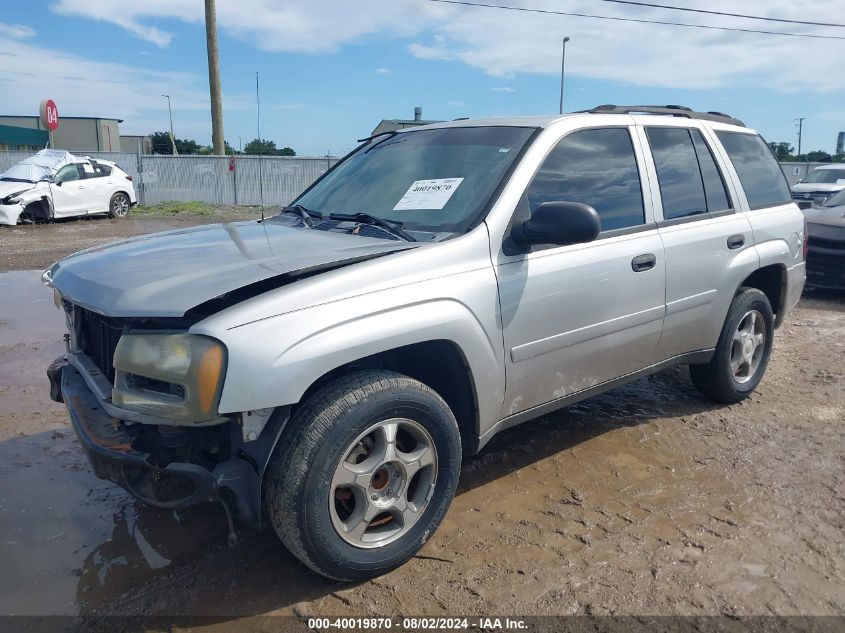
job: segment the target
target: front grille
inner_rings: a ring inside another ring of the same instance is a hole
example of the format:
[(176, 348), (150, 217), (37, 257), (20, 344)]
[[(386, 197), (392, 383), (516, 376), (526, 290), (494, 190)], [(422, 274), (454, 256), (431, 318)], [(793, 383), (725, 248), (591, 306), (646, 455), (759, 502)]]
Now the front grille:
[(103, 316), (89, 310), (76, 306), (74, 314), (75, 325), (78, 333), (78, 346), (108, 378), (111, 383), (114, 379), (113, 357), (118, 342), (123, 332), (123, 324), (115, 319)]

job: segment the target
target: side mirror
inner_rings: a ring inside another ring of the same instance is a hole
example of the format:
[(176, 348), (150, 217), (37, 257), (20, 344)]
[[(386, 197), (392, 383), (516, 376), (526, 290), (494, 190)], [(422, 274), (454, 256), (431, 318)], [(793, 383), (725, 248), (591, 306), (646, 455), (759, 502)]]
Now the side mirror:
[(513, 228), (511, 234), (513, 241), (521, 245), (537, 245), (544, 244), (565, 245), (592, 242), (601, 232), (601, 220), (595, 209), (582, 203), (556, 201), (541, 204), (534, 210), (529, 219)]

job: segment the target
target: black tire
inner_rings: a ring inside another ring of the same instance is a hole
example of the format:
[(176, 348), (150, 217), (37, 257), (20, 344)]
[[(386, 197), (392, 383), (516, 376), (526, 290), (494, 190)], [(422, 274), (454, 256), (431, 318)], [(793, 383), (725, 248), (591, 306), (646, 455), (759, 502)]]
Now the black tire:
[[(414, 556), (436, 530), (448, 509), (457, 487), (462, 453), (457, 423), (449, 407), (437, 393), (417, 380), (391, 371), (372, 370), (346, 375), (324, 386), (306, 400), (287, 425), (267, 467), (264, 485), (264, 501), (271, 523), (282, 542), (298, 559), (319, 574), (339, 581), (357, 581), (383, 574), (399, 566)], [(332, 479), (341, 461), (347, 459), (358, 438), (374, 424), (394, 418), (408, 419), (424, 428), (435, 449), (436, 459), (433, 489), (416, 521), (397, 539), (384, 545), (368, 549), (354, 546), (343, 539), (333, 524), (330, 503), (334, 503)]]
[[(702, 394), (716, 401), (724, 403), (736, 403), (747, 397), (757, 387), (765, 372), (772, 349), (774, 330), (774, 317), (769, 300), (763, 292), (755, 288), (741, 287), (731, 303), (712, 359), (707, 364), (690, 365), (690, 374), (693, 383)], [(753, 372), (742, 382), (735, 376), (731, 366), (731, 356), (734, 349), (734, 335), (746, 315), (753, 310), (762, 316), (765, 329), (762, 354)]]
[(111, 197), (109, 204), (109, 217), (116, 219), (120, 219), (127, 216), (131, 207), (131, 202), (127, 194), (121, 192), (117, 192)]

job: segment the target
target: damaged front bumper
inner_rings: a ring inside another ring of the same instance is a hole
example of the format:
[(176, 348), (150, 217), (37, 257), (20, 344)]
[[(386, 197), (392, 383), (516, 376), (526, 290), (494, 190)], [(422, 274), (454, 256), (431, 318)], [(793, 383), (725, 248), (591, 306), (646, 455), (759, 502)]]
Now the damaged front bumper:
[(15, 203), (13, 204), (0, 204), (0, 225), (8, 225), (13, 226), (17, 224), (20, 216), (24, 213), (24, 205), (20, 203)]
[(144, 503), (161, 508), (184, 508), (207, 501), (220, 500), (228, 513), (236, 515), (240, 520), (255, 527), (261, 527), (261, 481), (266, 464), (287, 417), (286, 411), (279, 411), (265, 427), (257, 441), (243, 443), (241, 426), (230, 421), (229, 458), (210, 469), (194, 463), (172, 462), (165, 465), (152, 463), (151, 453), (141, 449), (126, 423), (105, 411), (104, 404), (91, 389), (80, 372), (64, 357), (59, 357), (48, 369), (51, 398), (66, 405), (75, 432), (96, 476), (117, 484)]

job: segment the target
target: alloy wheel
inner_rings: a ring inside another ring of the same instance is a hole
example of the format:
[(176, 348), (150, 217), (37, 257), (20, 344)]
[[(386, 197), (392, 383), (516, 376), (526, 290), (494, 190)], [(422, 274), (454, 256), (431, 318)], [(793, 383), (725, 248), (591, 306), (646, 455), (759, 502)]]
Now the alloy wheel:
[(375, 423), (352, 442), (335, 468), (328, 499), (333, 526), (342, 539), (351, 545), (362, 548), (378, 548), (393, 542), (409, 531), (420, 518), (428, 504), (434, 489), (437, 473), (437, 452), (431, 436), (418, 422), (404, 418), (393, 418)]
[(733, 377), (736, 382), (742, 384), (752, 379), (760, 365), (764, 355), (766, 339), (766, 325), (762, 314), (756, 310), (750, 310), (741, 319), (733, 336), (731, 349), (730, 366)]

